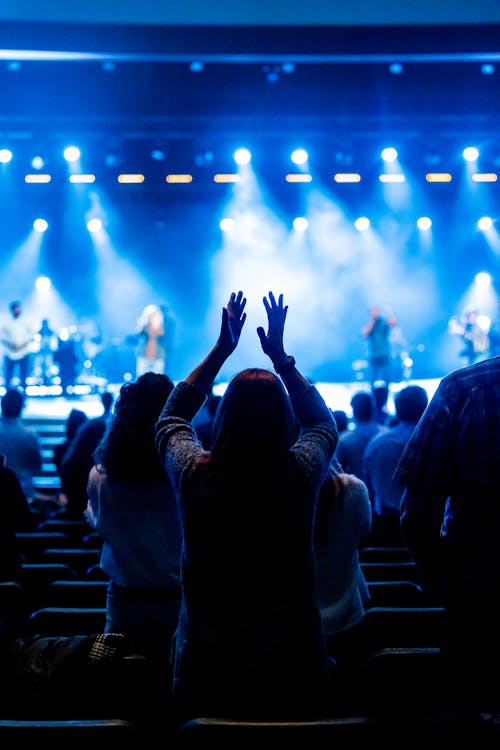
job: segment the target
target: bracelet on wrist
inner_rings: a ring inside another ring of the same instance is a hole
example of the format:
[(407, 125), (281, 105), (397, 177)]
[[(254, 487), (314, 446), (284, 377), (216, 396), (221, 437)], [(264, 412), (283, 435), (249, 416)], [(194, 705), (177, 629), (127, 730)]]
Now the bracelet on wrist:
[(291, 370), (295, 367), (296, 361), (292, 355), (288, 356), (288, 361), (283, 364), (276, 366), (275, 364), (274, 367), (275, 371), (279, 374), (282, 374)]

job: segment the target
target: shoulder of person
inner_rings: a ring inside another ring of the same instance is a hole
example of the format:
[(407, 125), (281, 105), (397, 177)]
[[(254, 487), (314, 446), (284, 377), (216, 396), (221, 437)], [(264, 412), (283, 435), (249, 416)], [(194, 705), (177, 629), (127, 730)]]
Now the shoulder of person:
[(362, 493), (367, 489), (365, 483), (361, 478), (354, 474), (345, 472), (341, 472), (338, 476), (344, 487), (350, 489), (358, 491)]

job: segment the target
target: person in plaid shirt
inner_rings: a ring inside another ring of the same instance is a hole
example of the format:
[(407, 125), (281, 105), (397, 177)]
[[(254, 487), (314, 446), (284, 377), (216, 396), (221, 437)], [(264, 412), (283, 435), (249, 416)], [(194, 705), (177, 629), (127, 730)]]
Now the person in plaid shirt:
[(403, 536), (437, 603), (445, 607), (445, 624), (441, 649), (452, 678), (450, 684), (465, 705), (487, 712), (500, 713), (500, 690), (497, 679), (500, 672), (500, 610), (498, 606), (500, 591), (500, 355), (454, 371), (444, 377), (409, 439), (392, 476), (404, 485), (400, 519)]

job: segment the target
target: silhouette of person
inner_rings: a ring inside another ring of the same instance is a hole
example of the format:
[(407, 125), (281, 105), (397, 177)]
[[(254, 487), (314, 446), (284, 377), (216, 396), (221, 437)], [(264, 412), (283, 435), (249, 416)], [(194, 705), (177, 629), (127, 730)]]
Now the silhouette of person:
[(396, 319), (391, 310), (387, 310), (386, 315), (383, 315), (377, 306), (372, 306), (370, 312), (370, 320), (362, 327), (362, 334), (366, 339), (368, 350), (368, 358), (370, 370), (369, 376), (372, 387), (378, 381), (383, 381), (388, 385), (391, 381), (391, 359), (392, 353), (390, 337), (390, 331), (397, 323)]
[(5, 374), (5, 386), (9, 389), (14, 383), (14, 378), (17, 372), (19, 379), (19, 384), (21, 388), (25, 387), (29, 375), (31, 351), (35, 333), (32, 323), (23, 314), (21, 300), (13, 300), (9, 305), (10, 317), (3, 322), (0, 331), (0, 339), (5, 348), (4, 370)]

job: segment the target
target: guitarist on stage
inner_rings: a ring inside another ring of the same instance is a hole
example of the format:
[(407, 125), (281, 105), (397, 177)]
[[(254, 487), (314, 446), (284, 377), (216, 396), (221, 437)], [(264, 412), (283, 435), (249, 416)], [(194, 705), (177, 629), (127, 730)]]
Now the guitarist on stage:
[(0, 340), (5, 348), (4, 371), (6, 388), (12, 387), (12, 383), (17, 368), (19, 376), (20, 386), (24, 388), (29, 375), (30, 355), (35, 332), (33, 326), (22, 314), (22, 306), (20, 300), (14, 300), (9, 305), (11, 317), (2, 323), (0, 331)]

